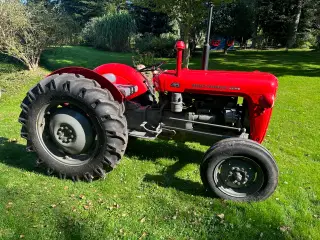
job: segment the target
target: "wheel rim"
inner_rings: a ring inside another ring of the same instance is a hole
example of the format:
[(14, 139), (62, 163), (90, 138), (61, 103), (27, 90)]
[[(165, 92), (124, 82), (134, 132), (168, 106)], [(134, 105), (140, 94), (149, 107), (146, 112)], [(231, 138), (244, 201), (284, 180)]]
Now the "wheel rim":
[(228, 195), (232, 197), (246, 197), (255, 193), (260, 190), (264, 182), (264, 175), (262, 170), (260, 166), (252, 159), (247, 157), (241, 156), (234, 156), (225, 159), (218, 164), (214, 170), (213, 175), (213, 179), (215, 183), (219, 190)]
[(85, 109), (76, 102), (71, 100), (67, 102), (65, 101), (53, 100), (48, 104), (44, 105), (40, 110), (37, 118), (36, 127), (37, 136), (44, 150), (52, 157), (56, 160), (65, 164), (75, 166), (82, 165), (88, 162), (96, 155), (101, 137), (98, 123), (86, 113), (88, 109)]

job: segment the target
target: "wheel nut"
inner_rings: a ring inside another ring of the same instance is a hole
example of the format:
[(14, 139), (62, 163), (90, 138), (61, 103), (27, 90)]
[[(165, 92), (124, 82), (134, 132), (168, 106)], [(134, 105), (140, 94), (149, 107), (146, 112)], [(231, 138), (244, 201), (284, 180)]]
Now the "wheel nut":
[(68, 130), (68, 127), (66, 125), (65, 129)]
[(238, 182), (237, 181), (237, 185), (240, 185), (242, 183)]

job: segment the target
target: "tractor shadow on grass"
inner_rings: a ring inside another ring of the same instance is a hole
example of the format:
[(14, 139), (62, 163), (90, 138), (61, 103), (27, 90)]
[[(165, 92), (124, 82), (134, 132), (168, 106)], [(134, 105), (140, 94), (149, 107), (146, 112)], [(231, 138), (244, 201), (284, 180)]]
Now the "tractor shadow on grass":
[(0, 163), (6, 164), (6, 165), (32, 172), (36, 172), (41, 174), (45, 174), (44, 173), (40, 168), (36, 167), (35, 161), (36, 157), (35, 154), (26, 152), (26, 146), (21, 144), (17, 143), (15, 139), (9, 139), (1, 137), (0, 138)]
[(203, 159), (204, 152), (196, 149), (191, 148), (182, 142), (176, 141), (169, 143), (165, 140), (149, 141), (140, 140), (136, 139), (137, 140), (130, 141), (127, 149), (126, 156), (136, 158), (141, 161), (154, 161), (158, 164), (164, 166), (156, 161), (159, 159), (168, 158), (174, 163), (164, 168), (159, 175), (146, 174), (143, 181), (155, 183), (162, 187), (173, 188), (188, 194), (196, 196), (211, 197), (204, 188), (201, 182), (196, 182), (192, 180), (182, 179), (176, 176), (177, 173), (189, 164), (198, 164), (197, 174), (200, 174), (199, 171), (200, 165)]

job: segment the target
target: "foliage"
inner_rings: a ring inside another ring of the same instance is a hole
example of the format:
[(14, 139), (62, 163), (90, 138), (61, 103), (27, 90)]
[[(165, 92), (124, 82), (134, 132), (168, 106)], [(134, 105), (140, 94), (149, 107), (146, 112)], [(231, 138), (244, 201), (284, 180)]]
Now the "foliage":
[(131, 5), (130, 10), (130, 12), (134, 17), (137, 27), (137, 32), (142, 34), (149, 33), (154, 35), (158, 37), (163, 33), (167, 33), (172, 31), (172, 27), (170, 23), (170, 19), (168, 18), (167, 14), (159, 12), (155, 12), (147, 8), (142, 7), (133, 5)]
[(145, 34), (141, 36), (142, 37), (136, 39), (135, 45), (135, 49), (140, 53), (145, 54), (150, 52), (154, 54), (154, 56), (159, 57), (174, 57), (175, 55), (175, 51), (174, 46), (177, 39), (175, 35), (169, 33), (167, 34), (162, 34), (158, 37), (155, 36), (151, 34)]
[(152, 52), (140, 53), (139, 51), (135, 51), (133, 56), (132, 57), (133, 66), (136, 67), (141, 64), (145, 65), (146, 66), (150, 66), (154, 64), (155, 62), (155, 57), (153, 53)]
[[(27, 91), (49, 72), (43, 69), (40, 73), (23, 71), (12, 64), (0, 61), (0, 86), (6, 90), (0, 101), (0, 239), (56, 240), (81, 239), (91, 240), (100, 239), (233, 239), (241, 240), (254, 239), (268, 240), (281, 239), (320, 239), (320, 210), (319, 199), (320, 193), (319, 182), (320, 156), (319, 121), (320, 105), (315, 103), (319, 102), (320, 74), (320, 52), (300, 51), (293, 50), (288, 52), (280, 51), (236, 51), (225, 56), (218, 52), (211, 53), (210, 69), (246, 70), (251, 71), (258, 69), (276, 74), (279, 79), (279, 88), (270, 126), (264, 144), (275, 157), (279, 166), (279, 186), (273, 196), (266, 201), (257, 203), (237, 203), (208, 197), (201, 183), (199, 175), (199, 166), (204, 153), (213, 142), (199, 144), (192, 139), (184, 143), (164, 140), (148, 141), (138, 140), (129, 142), (128, 151), (118, 167), (103, 181), (96, 181), (90, 184), (65, 180), (47, 176), (33, 166), (37, 155), (25, 152), (26, 141), (19, 136), (21, 125), (16, 121), (21, 110), (19, 106)], [(51, 69), (73, 65), (93, 68), (101, 64), (111, 62), (131, 63), (131, 54), (105, 52), (90, 48), (77, 46), (60, 48), (44, 52), (43, 58)], [(190, 62), (190, 67), (198, 69), (201, 65), (201, 58), (194, 56)], [(175, 59), (168, 59), (168, 64), (163, 67), (171, 70), (175, 65)]]
[(0, 2), (0, 52), (4, 53), (17, 59), (20, 61), (30, 69), (37, 68), (42, 51), (48, 46), (62, 43), (69, 35), (67, 23), (68, 18), (58, 12), (54, 9), (49, 10), (41, 3), (24, 5), (18, 0), (5, 0)]
[(204, 20), (204, 16), (206, 12), (206, 8), (201, 0), (189, 1), (183, 1), (161, 0), (162, 1), (136, 0), (138, 1), (133, 1), (136, 5), (152, 9), (154, 11), (165, 13), (172, 19), (177, 20), (180, 28), (181, 39), (182, 38), (186, 44), (186, 49), (184, 55), (184, 66), (187, 67), (189, 62), (190, 54), (190, 50), (189, 45), (191, 33), (194, 27), (196, 26)]
[(130, 42), (131, 38), (136, 31), (136, 27), (134, 22), (131, 16), (126, 12), (121, 13), (112, 15), (107, 15), (100, 17), (92, 18), (85, 26), (82, 32), (83, 39), (87, 45), (102, 49), (113, 51), (120, 51), (118, 52), (127, 51), (130, 49)]
[(82, 26), (86, 23), (92, 18), (94, 17), (101, 16), (104, 14), (104, 10), (106, 6), (106, 1), (98, 0), (90, 0), (92, 1), (84, 0), (62, 0), (60, 3), (60, 7), (66, 12), (77, 22)]

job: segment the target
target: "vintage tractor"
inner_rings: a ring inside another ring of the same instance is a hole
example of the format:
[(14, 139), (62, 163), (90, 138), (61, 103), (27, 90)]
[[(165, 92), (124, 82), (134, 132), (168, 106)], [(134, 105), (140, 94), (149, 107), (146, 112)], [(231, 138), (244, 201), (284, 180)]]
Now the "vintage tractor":
[[(241, 201), (254, 201), (266, 199), (274, 192), (278, 181), (278, 169), (271, 153), (260, 144), (265, 137), (275, 100), (278, 85), (277, 78), (272, 74), (260, 72), (206, 71), (208, 58), (204, 53), (204, 70), (191, 70), (181, 67), (183, 52), (185, 45), (183, 41), (178, 41), (175, 47), (177, 51), (176, 70), (160, 70), (161, 64), (143, 68), (139, 70), (127, 65), (116, 63), (110, 63), (99, 66), (93, 70), (77, 67), (62, 68), (52, 73), (29, 90), (21, 105), (22, 111), (18, 120), (22, 125), (21, 136), (27, 140), (27, 150), (36, 152), (38, 156), (37, 164), (41, 164), (46, 167), (48, 174), (56, 174), (63, 178), (91, 181), (96, 178), (102, 177), (116, 166), (125, 153), (129, 137), (153, 139), (164, 133), (173, 135), (178, 132), (182, 132), (224, 139), (214, 144), (205, 154), (200, 167), (201, 178), (206, 188), (217, 197)], [(148, 81), (141, 72), (153, 71), (153, 85)]]

